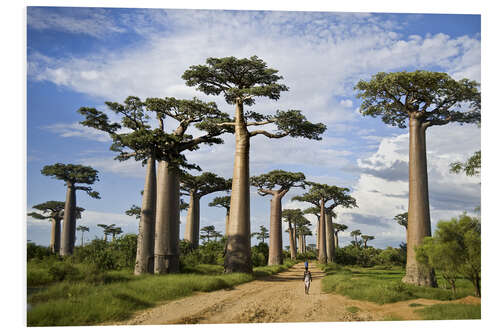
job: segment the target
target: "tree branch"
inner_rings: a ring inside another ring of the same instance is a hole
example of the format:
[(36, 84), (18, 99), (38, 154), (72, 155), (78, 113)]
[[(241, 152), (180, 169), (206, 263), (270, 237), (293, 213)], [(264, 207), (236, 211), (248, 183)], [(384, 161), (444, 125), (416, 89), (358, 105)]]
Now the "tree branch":
[(253, 122), (247, 123), (247, 126), (259, 126), (268, 124), (273, 123), (277, 120), (275, 119), (271, 119), (269, 120), (257, 122)]
[(270, 195), (274, 195), (274, 191), (266, 189), (259, 188), (258, 190), (258, 194), (262, 196)]
[(288, 135), (290, 133), (286, 132), (281, 134), (273, 134), (268, 132), (264, 130), (256, 130), (251, 132), (250, 131), (249, 136), (252, 137), (261, 134), (266, 136), (270, 138), (282, 138)]

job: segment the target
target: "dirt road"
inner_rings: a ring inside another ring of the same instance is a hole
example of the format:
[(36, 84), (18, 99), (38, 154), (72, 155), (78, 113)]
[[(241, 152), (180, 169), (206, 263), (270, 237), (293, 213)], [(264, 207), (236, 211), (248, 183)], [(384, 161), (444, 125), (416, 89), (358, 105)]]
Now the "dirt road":
[[(315, 265), (310, 266), (313, 278), (309, 295), (305, 295), (303, 280), (303, 264), (299, 264), (286, 271), (276, 275), (237, 286), (230, 290), (221, 290), (208, 293), (200, 293), (182, 299), (171, 301), (157, 307), (137, 313), (132, 319), (117, 323), (108, 323), (112, 325), (140, 325), (214, 323), (250, 323), (273, 322), (313, 322), (383, 320), (389, 318), (403, 320), (411, 320), (420, 319), (414, 312), (415, 308), (408, 306), (412, 303), (418, 303), (424, 305), (429, 305), (444, 302), (425, 299), (412, 300), (382, 305), (369, 302), (352, 300), (340, 295), (322, 293), (320, 287), (323, 274)], [(457, 300), (469, 303), (476, 301), (472, 299)]]

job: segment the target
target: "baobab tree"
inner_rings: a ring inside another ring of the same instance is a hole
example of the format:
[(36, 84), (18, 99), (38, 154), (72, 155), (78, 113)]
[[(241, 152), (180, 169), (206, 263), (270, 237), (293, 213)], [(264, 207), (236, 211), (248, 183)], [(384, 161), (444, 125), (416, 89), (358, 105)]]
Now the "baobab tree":
[(361, 235), (361, 237), (363, 240), (364, 244), (364, 248), (367, 248), (367, 242), (376, 238), (373, 236), (365, 235)]
[[(222, 121), (228, 120), (227, 115), (219, 111), (215, 103), (205, 103), (195, 98), (191, 100), (180, 100), (173, 98), (149, 98), (143, 103), (138, 97), (129, 96), (124, 103), (105, 102), (109, 109), (122, 117), (121, 124), (110, 122), (106, 114), (93, 108), (80, 108), (79, 112), (87, 118), (81, 124), (107, 132), (113, 140), (111, 149), (119, 153), (115, 159), (122, 161), (132, 158), (147, 165), (145, 186), (143, 194), (135, 270), (134, 274), (178, 272), (179, 268), (179, 251), (178, 246), (179, 234), (179, 176), (180, 168), (192, 169), (197, 167), (188, 163), (182, 151), (198, 149), (200, 143), (223, 143), (217, 136), (225, 132), (227, 128), (216, 128), (208, 123), (216, 118)], [(192, 123), (207, 134), (195, 138), (184, 133)], [(174, 133), (165, 133), (164, 121), (168, 117), (179, 123)], [(158, 123), (158, 128), (152, 129), (148, 112), (153, 112)], [(156, 161), (158, 161), (158, 175), (156, 169)]]
[(319, 233), (320, 219), (320, 208), (317, 206), (312, 206), (303, 210), (303, 214), (308, 215), (306, 214), (310, 214), (316, 216), (317, 220), (316, 229), (316, 250), (319, 250), (319, 245), (320, 237)]
[(113, 229), (115, 228), (116, 224), (109, 224), (111, 225), (103, 224), (97, 224), (97, 226), (103, 229), (103, 233), (104, 235), (103, 239), (106, 243), (107, 241), (107, 236), (112, 234)]
[(81, 246), (83, 246), (84, 242), (84, 234), (85, 232), (89, 232), (89, 227), (81, 225), (77, 227), (77, 231), (80, 231), (81, 233)]
[[(52, 253), (59, 253), (60, 251), (61, 226), (60, 223), (64, 216), (64, 212), (65, 202), (57, 201), (48, 201), (31, 207), (36, 210), (41, 211), (41, 213), (33, 212), (28, 213), (27, 215), (33, 217), (33, 218), (42, 220), (47, 219), (51, 221), (51, 234), (50, 243), (49, 247)], [(81, 213), (85, 210), (80, 207), (76, 207), (76, 219), (81, 218)]]
[(227, 236), (228, 234), (229, 225), (230, 205), (230, 196), (224, 196), (222, 197), (215, 197), (209, 204), (210, 207), (219, 207), (224, 208), (226, 209), (225, 224), (225, 234), (223, 235)]
[(302, 221), (297, 224), (295, 228), (295, 232), (298, 242), (298, 252), (302, 254), (306, 252), (306, 236), (308, 235), (312, 235), (312, 233), (309, 227), (311, 225), (310, 221), (304, 218)]
[(187, 173), (182, 173), (180, 180), (180, 185), (181, 195), (185, 195), (189, 196), (189, 206), (186, 221), (184, 239), (191, 243), (192, 248), (196, 248), (199, 246), (200, 224), (200, 200), (203, 196), (220, 191), (229, 191), (231, 187), (231, 180), (227, 180), (210, 172), (205, 172), (200, 175), (194, 176)]
[(387, 124), (401, 128), (406, 128), (409, 124), (409, 195), (407, 241), (407, 255), (406, 274), (402, 282), (416, 285), (437, 286), (433, 270), (420, 268), (416, 259), (415, 248), (420, 245), (424, 238), (431, 235), (428, 187), (426, 149), (426, 131), (428, 127), (443, 125), (450, 123), (480, 123), (481, 96), (478, 83), (467, 79), (455, 80), (445, 73), (432, 72), (419, 70), (414, 72), (379, 73), (373, 76), (370, 81), (359, 81), (354, 89), (359, 91), (357, 97), (363, 100), (359, 110), (362, 114), (374, 117), (381, 116), (383, 121)]
[[(235, 133), (236, 146), (231, 197), (230, 224), (227, 251), (224, 264), (225, 272), (239, 272), (248, 273), (252, 272), (252, 267), (250, 245), (250, 217), (249, 162), (250, 138), (259, 135), (263, 135), (269, 138), (281, 138), (287, 136), (320, 140), (319, 135), (325, 131), (326, 126), (322, 124), (313, 124), (307, 121), (299, 110), (278, 111), (273, 115), (265, 115), (252, 111), (244, 113), (244, 105), (250, 106), (254, 104), (257, 97), (265, 97), (275, 100), (279, 100), (281, 92), (287, 91), (288, 87), (283, 84), (278, 83), (282, 78), (275, 69), (268, 68), (265, 62), (256, 56), (248, 58), (238, 59), (234, 57), (216, 58), (208, 58), (205, 65), (191, 66), (182, 76), (188, 86), (193, 86), (208, 95), (218, 95), (223, 94), (227, 103), (235, 106), (235, 116), (232, 121), (222, 122), (217, 126), (231, 126)], [(247, 129), (252, 126), (262, 126), (272, 124), (277, 127), (277, 132), (269, 132), (263, 129), (251, 131)]]
[(281, 170), (274, 170), (268, 173), (256, 176), (250, 178), (251, 185), (258, 188), (258, 194), (262, 196), (271, 195), (270, 231), (269, 254), (268, 265), (279, 265), (283, 264), (282, 251), (282, 223), (281, 219), (282, 209), (281, 201), (285, 194), (293, 187), (300, 187), (304, 188), (305, 175), (300, 172), (294, 173)]
[(343, 224), (333, 223), (334, 231), (334, 241), (336, 250), (338, 247), (339, 249), (339, 242), (338, 233), (341, 232), (342, 232), (348, 229), (348, 226)]
[(201, 237), (203, 239), (207, 239), (207, 242), (209, 242), (211, 237), (215, 237), (214, 238), (221, 236), (222, 235), (218, 232), (216, 230), (214, 225), (209, 225), (211, 226), (206, 226), (200, 229)]
[(288, 223), (288, 228), (290, 247), (289, 245), (290, 251), (290, 255), (292, 260), (296, 259), (297, 254), (296, 241), (295, 233), (295, 229), (294, 225), (298, 222), (303, 218), (305, 219), (301, 210), (299, 209), (286, 209), (282, 211), (282, 215), (284, 222)]
[(258, 243), (264, 243), (267, 238), (269, 238), (269, 230), (262, 225), (261, 224), (260, 229), (258, 232), (253, 232), (251, 235), (251, 237), (256, 237), (258, 241), (261, 241)]
[(358, 228), (357, 230), (355, 230), (350, 233), (351, 237), (354, 237), (354, 245), (359, 248), (359, 245), (357, 237), (363, 234), (361, 232)]
[(76, 238), (76, 220), (77, 216), (76, 201), (76, 191), (81, 190), (85, 192), (92, 198), (100, 199), (99, 193), (95, 191), (89, 186), (80, 186), (76, 184), (84, 184), (91, 185), (98, 181), (98, 171), (88, 166), (70, 164), (56, 163), (56, 164), (44, 166), (40, 173), (46, 176), (50, 176), (56, 179), (63, 180), (67, 188), (63, 220), (63, 226), (60, 255), (65, 256), (72, 254)]
[[(347, 188), (338, 187), (333, 185), (321, 184), (310, 182), (306, 182), (310, 187), (309, 191), (303, 195), (292, 198), (293, 201), (298, 201), (307, 202), (312, 204), (319, 208), (319, 226), (318, 228), (319, 240), (318, 259), (320, 263), (333, 262), (334, 254), (334, 247), (333, 236), (334, 232), (332, 223), (332, 219), (335, 215), (334, 209), (339, 206), (347, 208), (357, 207), (356, 199), (349, 195), (350, 190)], [(327, 235), (330, 240), (327, 244)], [(326, 204), (332, 200), (331, 204)]]

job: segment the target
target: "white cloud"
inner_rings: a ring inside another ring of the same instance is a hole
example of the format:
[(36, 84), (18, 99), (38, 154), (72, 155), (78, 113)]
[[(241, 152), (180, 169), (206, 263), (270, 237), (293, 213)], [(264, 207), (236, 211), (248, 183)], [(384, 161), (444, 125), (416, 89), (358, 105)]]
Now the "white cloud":
[(84, 126), (78, 123), (73, 123), (69, 124), (65, 123), (56, 123), (58, 124), (47, 125), (42, 128), (65, 138), (76, 137), (83, 138), (100, 142), (110, 142), (111, 140), (108, 134), (98, 130)]

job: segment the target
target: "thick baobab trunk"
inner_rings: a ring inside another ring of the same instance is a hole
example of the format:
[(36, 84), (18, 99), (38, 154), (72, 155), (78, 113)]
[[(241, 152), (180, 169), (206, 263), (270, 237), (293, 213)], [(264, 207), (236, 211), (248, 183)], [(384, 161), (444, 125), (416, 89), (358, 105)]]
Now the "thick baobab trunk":
[(190, 199), (188, 211), (186, 221), (186, 227), (184, 237), (184, 239), (191, 243), (191, 245), (196, 249), (199, 245), (200, 221), (200, 208), (199, 203), (200, 199), (194, 192), (190, 192)]
[(61, 255), (64, 256), (70, 255), (73, 253), (75, 236), (76, 230), (76, 192), (74, 184), (67, 182), (67, 188), (66, 199), (64, 211), (62, 239), (61, 250)]
[(407, 255), (406, 274), (402, 281), (410, 284), (422, 286), (437, 286), (433, 271), (425, 268), (417, 263), (415, 248), (420, 245), (426, 236), (431, 236), (431, 228), (429, 206), (426, 154), (426, 149), (425, 128), (420, 120), (411, 116), (409, 123), (409, 192), (408, 218), (407, 239)]
[(289, 221), (288, 226), (289, 224), (289, 230), (290, 252), (290, 256), (292, 260), (295, 260), (296, 258), (296, 248), (293, 234), (293, 228), (291, 223)]
[(250, 195), (249, 172), (249, 160), (250, 138), (243, 116), (243, 104), (239, 99), (236, 104), (235, 127), (236, 150), (235, 154), (230, 205), (230, 217), (227, 250), (224, 265), (225, 272), (229, 273), (233, 272), (252, 273), (250, 233)]
[(135, 267), (134, 274), (137, 275), (154, 272), (154, 256), (155, 234), (155, 223), (156, 201), (156, 162), (154, 157), (149, 157), (147, 164), (146, 177), (145, 181), (140, 218)]
[(270, 227), (269, 236), (269, 252), (268, 265), (279, 265), (283, 264), (282, 249), (283, 244), (282, 235), (282, 215), (281, 196), (278, 194), (274, 194), (271, 200)]
[(60, 245), (61, 229), (60, 218), (55, 217), (51, 219), (51, 232), (50, 249), (52, 253), (59, 253), (60, 251)]
[(334, 249), (333, 228), (332, 215), (330, 214), (325, 214), (325, 233), (326, 245), (327, 261), (330, 262), (334, 262), (335, 248)]
[(319, 255), (320, 235), (320, 218), (319, 216), (317, 220), (316, 235), (316, 250), (318, 255)]
[(227, 238), (229, 229), (230, 214), (230, 210), (228, 209), (226, 210), (225, 223), (225, 235)]
[(179, 272), (179, 222), (180, 216), (179, 203), (180, 199), (179, 190), (179, 174), (177, 169), (173, 167), (169, 168), (168, 163), (164, 161), (160, 161), (158, 167), (157, 196), (156, 214), (155, 237), (154, 260), (154, 274), (174, 273)]
[(324, 201), (322, 198), (321, 202), (320, 211), (319, 233), (320, 235), (318, 257), (319, 263), (324, 264), (328, 263), (327, 262), (326, 243), (325, 218), (326, 216), (324, 208)]

